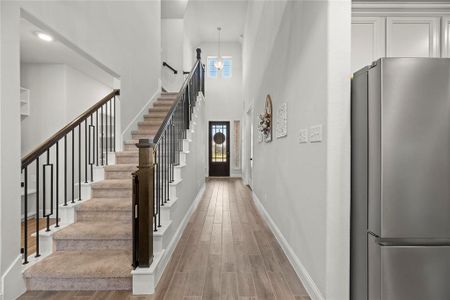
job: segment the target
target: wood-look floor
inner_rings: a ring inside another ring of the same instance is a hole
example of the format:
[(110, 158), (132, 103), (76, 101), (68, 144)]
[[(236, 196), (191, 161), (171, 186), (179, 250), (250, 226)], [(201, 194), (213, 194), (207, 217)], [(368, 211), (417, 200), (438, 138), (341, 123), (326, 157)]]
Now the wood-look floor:
[[(31, 236), (36, 232), (36, 219), (33, 217), (27, 220), (27, 252), (28, 250), (27, 255), (29, 256), (36, 252), (36, 237)], [(40, 218), (39, 221), (39, 226), (40, 230), (45, 229), (47, 225), (47, 219), (45, 218)], [(24, 230), (25, 226), (23, 221), (21, 227), (21, 248), (23, 248), (24, 244)], [(49, 221), (50, 226), (54, 224), (55, 224), (56, 220), (55, 218), (50, 218)]]
[(249, 189), (243, 185), (241, 179), (208, 179), (205, 195), (191, 218), (157, 287), (155, 294), (151, 296), (132, 296), (130, 292), (111, 291), (107, 292), (28, 292), (19, 299), (73, 299), (82, 300), (105, 299), (180, 299), (184, 300), (215, 299), (236, 299), (243, 300), (276, 299), (280, 300), (289, 299), (305, 300), (310, 299), (273, 235), (254, 207)]

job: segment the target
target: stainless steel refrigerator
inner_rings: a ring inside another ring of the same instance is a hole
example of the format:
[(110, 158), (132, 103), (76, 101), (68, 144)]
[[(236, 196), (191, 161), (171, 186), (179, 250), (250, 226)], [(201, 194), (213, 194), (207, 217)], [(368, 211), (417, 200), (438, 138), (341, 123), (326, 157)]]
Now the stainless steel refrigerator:
[(353, 74), (352, 82), (351, 125), (352, 174), (351, 185), (351, 300), (450, 300), (450, 58), (383, 58)]

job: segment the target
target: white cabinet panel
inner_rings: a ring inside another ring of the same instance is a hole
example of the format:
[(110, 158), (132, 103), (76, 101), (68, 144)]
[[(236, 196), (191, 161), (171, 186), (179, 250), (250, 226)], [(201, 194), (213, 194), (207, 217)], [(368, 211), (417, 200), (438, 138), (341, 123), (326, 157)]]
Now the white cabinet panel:
[(354, 72), (380, 58), (385, 56), (385, 18), (379, 17), (352, 17), (352, 71)]
[(442, 36), (441, 40), (442, 44), (442, 57), (450, 57), (450, 17), (443, 17), (442, 20)]
[(387, 57), (440, 57), (439, 35), (440, 27), (439, 21), (441, 19), (432, 17), (387, 17)]

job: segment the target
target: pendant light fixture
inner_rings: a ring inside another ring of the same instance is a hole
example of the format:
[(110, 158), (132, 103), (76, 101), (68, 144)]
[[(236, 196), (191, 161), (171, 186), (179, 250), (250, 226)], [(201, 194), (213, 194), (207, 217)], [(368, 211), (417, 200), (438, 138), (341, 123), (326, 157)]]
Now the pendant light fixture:
[(221, 43), (220, 36), (222, 27), (217, 27), (218, 33), (218, 53), (217, 58), (214, 64), (214, 65), (217, 70), (221, 70), (223, 67), (223, 60), (221, 56), (221, 48), (220, 41)]

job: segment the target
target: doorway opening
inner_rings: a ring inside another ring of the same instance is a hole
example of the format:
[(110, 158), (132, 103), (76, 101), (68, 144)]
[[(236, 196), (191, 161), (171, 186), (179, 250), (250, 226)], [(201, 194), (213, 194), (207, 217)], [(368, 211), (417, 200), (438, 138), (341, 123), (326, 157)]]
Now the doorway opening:
[(209, 124), (209, 137), (208, 141), (209, 147), (209, 176), (230, 176), (230, 122), (226, 121), (210, 121)]

